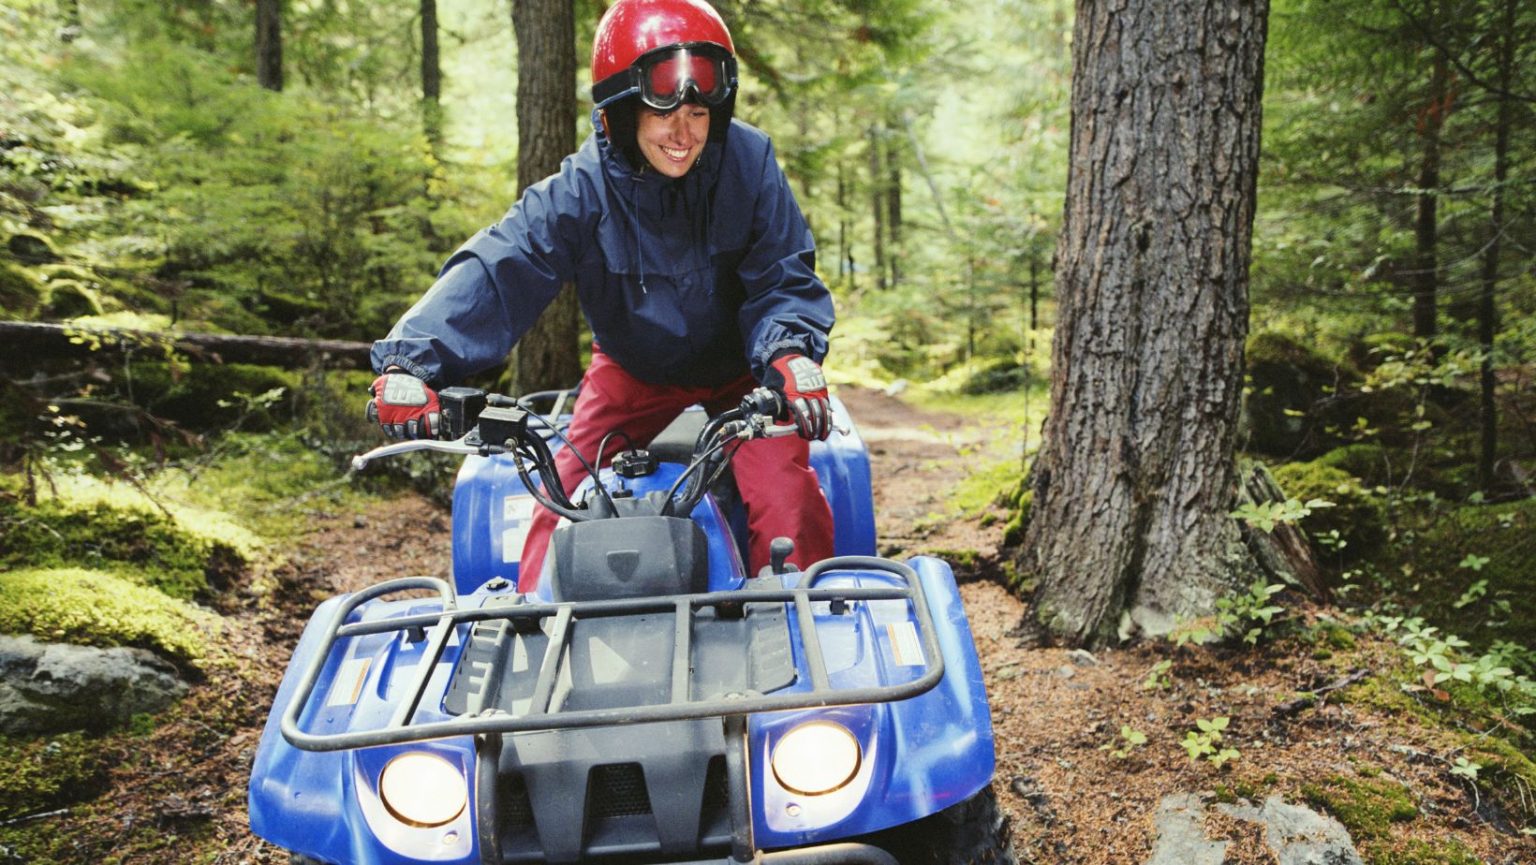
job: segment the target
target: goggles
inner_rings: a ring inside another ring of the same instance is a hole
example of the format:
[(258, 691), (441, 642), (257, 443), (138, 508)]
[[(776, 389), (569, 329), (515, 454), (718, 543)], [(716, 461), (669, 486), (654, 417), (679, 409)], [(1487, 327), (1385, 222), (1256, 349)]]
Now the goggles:
[(737, 83), (737, 69), (735, 57), (715, 43), (689, 43), (657, 49), (641, 56), (626, 70), (594, 85), (593, 93), (597, 108), (604, 108), (623, 98), (636, 94), (648, 106), (659, 111), (671, 111), (688, 99), (690, 91), (704, 106), (717, 107), (727, 100)]

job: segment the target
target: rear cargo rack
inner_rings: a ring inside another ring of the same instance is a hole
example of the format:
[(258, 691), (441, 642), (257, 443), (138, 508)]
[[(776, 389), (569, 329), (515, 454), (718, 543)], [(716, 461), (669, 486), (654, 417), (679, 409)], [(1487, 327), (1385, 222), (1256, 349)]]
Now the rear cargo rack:
[[(496, 734), (724, 717), (739, 717), (757, 713), (896, 701), (922, 695), (940, 682), (945, 672), (936, 632), (917, 572), (903, 563), (876, 557), (850, 556), (825, 560), (812, 566), (794, 589), (747, 588), (736, 591), (544, 604), (526, 602), (461, 610), (449, 582), (431, 577), (404, 578), (381, 583), (348, 597), (335, 611), (325, 627), (322, 646), (312, 656), (280, 721), (283, 738), (302, 751), (333, 751), (469, 735)], [(574, 622), (584, 619), (670, 612), (676, 616), (670, 698), (666, 703), (576, 710), (551, 709)], [(515, 715), (500, 709), (489, 709), (447, 720), (412, 723), (454, 630), (469, 623), (506, 620), (519, 630), (542, 627), (545, 619), (553, 619), (529, 712)], [(747, 605), (791, 604), (799, 625), (800, 651), (809, 675), (809, 690), (763, 694), (751, 691), (691, 700), (691, 672), (688, 661), (696, 616), (706, 609), (729, 615)], [(389, 722), (381, 728), (327, 734), (305, 732), (299, 723), (332, 652), (342, 639), (404, 631), (415, 641), (426, 640), (424, 651)], [(909, 601), (914, 611), (924, 656), (924, 673), (900, 684), (843, 688), (833, 687), (816, 626), (813, 604), (827, 603), (835, 613), (854, 601)], [(407, 615), (383, 620), (348, 622), (355, 610), (369, 602), (401, 591), (436, 590), (443, 608), (441, 612)], [(906, 586), (817, 588), (826, 575), (878, 571), (904, 578)]]

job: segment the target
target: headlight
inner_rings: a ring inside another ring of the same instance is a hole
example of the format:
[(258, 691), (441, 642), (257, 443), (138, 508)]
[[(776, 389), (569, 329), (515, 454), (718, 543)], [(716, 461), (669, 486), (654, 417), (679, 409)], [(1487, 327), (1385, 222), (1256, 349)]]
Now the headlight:
[(428, 828), (447, 824), (459, 816), (467, 805), (467, 787), (464, 777), (456, 766), (442, 757), (426, 752), (408, 752), (392, 759), (381, 772), (379, 783), (380, 798), (392, 816), (409, 825)]
[(775, 777), (783, 787), (794, 792), (809, 795), (819, 795), (835, 791), (850, 781), (858, 771), (861, 760), (860, 746), (853, 734), (843, 726), (829, 721), (813, 721), (794, 728), (779, 741), (770, 758)]

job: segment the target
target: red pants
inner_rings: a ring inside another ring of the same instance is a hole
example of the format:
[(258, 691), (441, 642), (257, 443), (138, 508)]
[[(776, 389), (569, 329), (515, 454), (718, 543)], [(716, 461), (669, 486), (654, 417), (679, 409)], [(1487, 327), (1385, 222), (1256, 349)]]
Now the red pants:
[[(740, 447), (732, 460), (735, 479), (747, 511), (749, 538), (748, 563), (750, 575), (769, 563), (769, 545), (774, 538), (784, 535), (796, 541), (795, 553), (791, 560), (803, 568), (833, 555), (833, 526), (830, 508), (809, 465), (809, 442), (795, 436), (751, 440)], [(700, 403), (711, 415), (734, 407), (757, 384), (749, 375), (716, 388), (655, 385), (637, 380), (594, 345), (592, 361), (585, 374), (566, 437), (590, 462), (602, 438), (612, 431), (623, 431), (635, 447), (646, 447), (685, 407)], [(547, 547), (560, 517), (539, 505), (535, 510), (521, 558), (519, 591), (530, 591), (537, 585)], [(588, 476), (570, 449), (564, 447), (556, 456), (556, 468), (568, 494)], [(614, 436), (603, 456), (603, 465), (626, 446), (622, 437)]]

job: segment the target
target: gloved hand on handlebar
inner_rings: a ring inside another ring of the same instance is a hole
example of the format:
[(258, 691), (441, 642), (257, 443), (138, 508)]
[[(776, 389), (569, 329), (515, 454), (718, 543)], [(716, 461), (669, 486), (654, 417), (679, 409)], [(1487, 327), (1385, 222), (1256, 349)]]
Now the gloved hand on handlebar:
[(369, 389), (374, 398), (367, 403), (366, 414), (369, 420), (378, 423), (386, 435), (394, 439), (414, 439), (435, 438), (441, 427), (441, 409), (437, 393), (423, 381), (404, 372), (387, 372), (375, 379)]
[(811, 440), (825, 440), (830, 434), (831, 413), (826, 380), (821, 368), (814, 360), (797, 353), (787, 353), (773, 358), (762, 383), (783, 396), (788, 419), (793, 419), (801, 437)]

